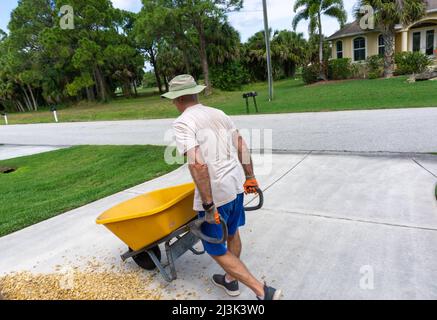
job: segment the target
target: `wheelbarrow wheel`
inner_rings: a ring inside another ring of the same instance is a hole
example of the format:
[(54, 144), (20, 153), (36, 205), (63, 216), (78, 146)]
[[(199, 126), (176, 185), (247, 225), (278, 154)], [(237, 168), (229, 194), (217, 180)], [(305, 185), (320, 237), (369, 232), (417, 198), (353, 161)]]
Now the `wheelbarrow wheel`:
[[(150, 271), (155, 269), (156, 267), (155, 263), (152, 260), (147, 252), (143, 252), (133, 257), (132, 258), (137, 265), (142, 268)], [(151, 249), (159, 261), (161, 261), (161, 251), (159, 247), (160, 246), (156, 246)], [(133, 251), (130, 247), (129, 252)]]

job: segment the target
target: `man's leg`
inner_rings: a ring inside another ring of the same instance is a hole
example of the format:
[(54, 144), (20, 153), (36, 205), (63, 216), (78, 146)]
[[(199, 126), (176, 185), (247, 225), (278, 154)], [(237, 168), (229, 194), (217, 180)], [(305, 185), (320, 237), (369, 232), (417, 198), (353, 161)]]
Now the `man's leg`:
[[(238, 229), (234, 236), (229, 236), (228, 239), (227, 243), (228, 245), (228, 249), (235, 257), (240, 258), (242, 249), (242, 247), (240, 235)], [(226, 277), (226, 281), (230, 282), (237, 280), (229, 274), (227, 272)]]
[(264, 296), (264, 285), (254, 277), (240, 259), (238, 258), (228, 250), (225, 255), (221, 256), (211, 256), (226, 272), (229, 275), (233, 278), (241, 282), (251, 289), (256, 295), (260, 297)]
[(242, 249), (242, 245), (240, 235), (238, 229), (234, 236), (229, 236), (228, 239), (227, 243), (228, 245), (228, 249), (232, 254), (238, 258), (240, 258)]

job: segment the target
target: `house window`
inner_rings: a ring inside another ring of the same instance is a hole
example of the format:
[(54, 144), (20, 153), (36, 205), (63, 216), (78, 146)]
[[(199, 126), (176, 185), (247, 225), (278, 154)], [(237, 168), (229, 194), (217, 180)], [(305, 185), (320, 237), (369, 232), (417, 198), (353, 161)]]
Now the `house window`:
[(384, 39), (383, 35), (379, 35), (378, 40), (378, 53), (380, 56), (384, 56), (385, 52), (385, 46)]
[(426, 32), (426, 54), (429, 55), (433, 55), (434, 53), (434, 42), (435, 34), (434, 30), (430, 30)]
[(343, 57), (343, 42), (341, 41), (337, 41), (336, 43), (337, 59), (342, 59)]
[(421, 49), (421, 32), (414, 32), (413, 35), (413, 51), (416, 52), (420, 51)]
[(354, 61), (362, 61), (366, 59), (366, 42), (364, 37), (357, 37), (359, 38), (355, 38), (353, 42), (354, 54)]

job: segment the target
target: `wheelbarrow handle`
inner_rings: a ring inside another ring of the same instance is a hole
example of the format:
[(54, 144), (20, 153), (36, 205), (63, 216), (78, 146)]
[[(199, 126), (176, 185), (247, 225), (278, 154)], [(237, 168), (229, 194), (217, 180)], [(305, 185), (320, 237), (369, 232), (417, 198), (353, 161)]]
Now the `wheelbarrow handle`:
[(257, 206), (249, 207), (245, 207), (245, 211), (255, 211), (261, 209), (263, 207), (264, 201), (263, 191), (258, 187), (256, 187), (256, 191), (258, 195), (259, 201), (259, 202)]
[[(228, 238), (228, 230), (227, 225), (223, 218), (220, 215), (220, 224), (222, 228), (223, 234), (221, 239), (210, 237), (206, 235), (201, 231), (201, 227), (203, 223), (207, 223), (206, 221), (206, 217), (199, 218), (195, 220), (189, 224), (189, 228), (192, 233), (199, 238), (209, 243), (216, 244), (221, 244), (226, 242)], [(256, 189), (257, 195), (258, 193), (259, 202), (257, 206), (249, 207), (245, 207), (245, 211), (253, 211), (261, 209), (263, 207), (264, 201), (263, 191), (257, 187)]]
[(199, 218), (190, 223), (189, 226), (191, 233), (192, 233), (199, 238), (209, 243), (216, 244), (221, 244), (226, 242), (228, 238), (228, 230), (227, 225), (224, 219), (220, 216), (220, 224), (222, 228), (223, 233), (221, 238), (220, 239), (207, 236), (201, 231), (201, 227), (203, 223), (207, 223), (205, 217)]

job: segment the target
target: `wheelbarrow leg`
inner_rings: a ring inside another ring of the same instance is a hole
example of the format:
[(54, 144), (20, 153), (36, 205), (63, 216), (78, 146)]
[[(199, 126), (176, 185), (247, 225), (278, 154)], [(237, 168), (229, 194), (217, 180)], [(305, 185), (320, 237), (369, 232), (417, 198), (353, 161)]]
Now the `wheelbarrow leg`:
[[(173, 274), (173, 269), (175, 269), (174, 266), (173, 261), (169, 261), (170, 267), (172, 272), (170, 276), (165, 270), (165, 266), (163, 266), (152, 250), (147, 250), (147, 252), (152, 260), (155, 264), (165, 280), (168, 282), (171, 282), (176, 279), (176, 273)], [(167, 255), (168, 259), (169, 258), (168, 256), (168, 252)]]
[(165, 248), (169, 267), (172, 280), (174, 280), (177, 278), (177, 274), (176, 270), (175, 261), (177, 259), (189, 250), (195, 254), (200, 255), (204, 253), (196, 250), (192, 247), (199, 242), (199, 238), (189, 231), (182, 236), (178, 236), (175, 242), (171, 243), (171, 240), (168, 240), (165, 244)]
[(170, 241), (167, 241), (165, 245), (165, 248), (168, 261), (168, 264), (170, 268), (170, 271), (172, 280), (178, 279), (177, 278), (177, 274), (173, 256), (172, 249), (171, 244), (170, 246)]

